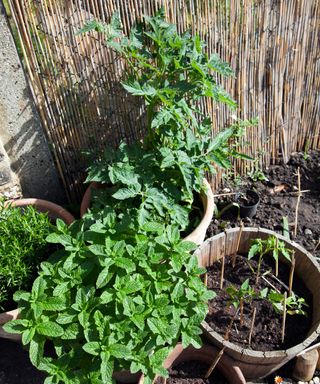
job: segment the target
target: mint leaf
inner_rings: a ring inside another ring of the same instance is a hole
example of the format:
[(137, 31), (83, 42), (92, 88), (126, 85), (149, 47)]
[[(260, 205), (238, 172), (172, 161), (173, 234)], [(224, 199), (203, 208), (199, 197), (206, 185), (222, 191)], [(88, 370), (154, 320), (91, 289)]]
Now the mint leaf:
[(96, 342), (87, 342), (82, 346), (83, 350), (89, 354), (96, 356), (98, 356), (100, 352), (100, 343)]
[(64, 329), (59, 325), (58, 324), (51, 321), (47, 321), (42, 323), (37, 324), (36, 329), (39, 334), (44, 336), (53, 337), (58, 337), (63, 335), (64, 331)]

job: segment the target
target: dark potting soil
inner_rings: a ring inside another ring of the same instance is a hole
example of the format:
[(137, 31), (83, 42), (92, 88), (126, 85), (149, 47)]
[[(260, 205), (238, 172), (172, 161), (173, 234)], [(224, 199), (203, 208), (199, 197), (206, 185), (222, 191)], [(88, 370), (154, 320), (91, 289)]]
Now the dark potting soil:
[[(287, 315), (284, 345), (281, 341), (282, 315), (276, 313), (271, 304), (267, 299), (253, 299), (252, 302), (244, 303), (244, 322), (242, 326), (240, 324), (240, 317), (238, 313), (232, 327), (229, 336), (230, 341), (243, 347), (260, 351), (266, 351), (284, 349), (290, 348), (304, 340), (311, 326), (312, 318), (312, 298), (310, 293), (302, 281), (298, 278), (294, 276), (293, 285), (293, 291), (297, 296), (303, 297), (308, 306), (302, 308), (307, 312), (308, 316), (300, 315)], [(232, 268), (232, 258), (226, 258), (225, 262), (224, 285), (223, 290), (219, 289), (220, 278), (221, 274), (221, 261), (217, 262), (212, 266), (207, 268), (208, 274), (208, 288), (214, 290), (218, 296), (209, 302), (209, 312), (206, 318), (207, 323), (217, 332), (224, 336), (235, 314), (234, 306), (230, 306), (230, 298), (225, 290), (228, 286), (232, 285), (238, 289), (245, 280), (249, 278), (250, 285), (257, 294), (263, 289), (272, 287), (261, 277), (265, 272), (270, 271), (273, 266), (271, 263), (274, 259), (262, 261), (261, 274), (257, 286), (255, 283), (256, 274), (251, 272), (247, 258), (238, 254), (234, 268)], [(280, 263), (278, 279), (288, 285), (290, 268), (287, 265)], [(272, 285), (283, 294), (285, 290), (281, 283), (274, 278), (272, 274), (264, 276)], [(257, 308), (256, 318), (251, 345), (248, 344), (248, 340), (252, 316), (254, 308)], [(255, 272), (257, 268), (257, 262), (254, 260), (249, 260)]]
[[(291, 238), (320, 259), (320, 150), (309, 151), (309, 154), (297, 153), (292, 155), (288, 164), (278, 165), (273, 165), (262, 171), (269, 181), (259, 181), (255, 182), (248, 178), (241, 179), (241, 185), (236, 187), (233, 182), (226, 180), (220, 190), (215, 192), (219, 194), (226, 188), (232, 192), (243, 191), (252, 188), (259, 194), (260, 201), (257, 213), (253, 219), (244, 219), (245, 226), (261, 227), (273, 230), (283, 234), (283, 223), (282, 219), (284, 216), (288, 217), (290, 233)], [(220, 220), (214, 219), (207, 232), (207, 237), (210, 237), (222, 231), (226, 228), (235, 227), (240, 225), (240, 221), (234, 213), (227, 211)], [(300, 166), (301, 182), (301, 190), (304, 191), (300, 200), (297, 231), (297, 237), (294, 238), (293, 233), (295, 217), (295, 210), (297, 202), (297, 170)], [(215, 202), (221, 207), (231, 201), (230, 197), (215, 198)]]
[[(188, 361), (186, 362), (180, 363), (169, 370), (169, 377), (167, 380), (167, 384), (227, 384), (228, 382), (221, 374), (216, 368), (207, 380), (204, 377), (206, 373), (209, 368), (209, 365), (201, 361)], [(156, 384), (162, 384), (163, 382), (161, 378), (157, 378)]]
[(0, 339), (0, 384), (43, 384), (46, 376), (43, 372), (38, 371), (30, 362), (29, 357), (27, 351), (23, 349), (21, 343), (9, 341), (4, 339)]

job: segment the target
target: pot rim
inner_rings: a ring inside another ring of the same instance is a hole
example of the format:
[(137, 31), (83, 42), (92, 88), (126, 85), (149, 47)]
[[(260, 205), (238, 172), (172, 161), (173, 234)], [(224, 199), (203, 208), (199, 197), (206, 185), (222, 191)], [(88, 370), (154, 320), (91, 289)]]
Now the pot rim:
[[(201, 195), (203, 206), (203, 210), (204, 212), (201, 220), (197, 227), (189, 234), (184, 238), (184, 240), (193, 242), (199, 245), (203, 243), (205, 237), (206, 231), (211, 222), (214, 212), (215, 205), (214, 200), (212, 189), (208, 181), (204, 177), (203, 182), (206, 192)], [(84, 194), (81, 202), (80, 211), (81, 218), (88, 210), (90, 205), (91, 193), (91, 188), (97, 189), (101, 188), (102, 184), (95, 182), (91, 182), (87, 188)]]
[(54, 214), (58, 218), (62, 219), (68, 226), (75, 220), (74, 216), (65, 209), (59, 205), (55, 203), (46, 200), (35, 198), (22, 198), (15, 200), (13, 199), (5, 201), (5, 206), (11, 205), (15, 207), (33, 206), (40, 212), (44, 212), (48, 213), (50, 218), (50, 212)]

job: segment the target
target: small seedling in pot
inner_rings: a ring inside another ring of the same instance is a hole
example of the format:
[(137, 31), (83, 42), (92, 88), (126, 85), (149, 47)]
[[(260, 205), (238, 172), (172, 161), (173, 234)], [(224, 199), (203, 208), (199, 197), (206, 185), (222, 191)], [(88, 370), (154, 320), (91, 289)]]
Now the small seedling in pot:
[(271, 253), (275, 260), (276, 266), (276, 274), (277, 276), (279, 254), (281, 254), (287, 259), (291, 262), (291, 255), (290, 257), (291, 250), (285, 247), (285, 242), (281, 241), (275, 236), (271, 236), (264, 240), (258, 238), (254, 240), (250, 249), (248, 253), (248, 259), (251, 260), (255, 255), (259, 255), (258, 264), (256, 275), (256, 284), (258, 283), (260, 274), (261, 264), (264, 256)]
[(249, 283), (249, 279), (246, 279), (242, 284), (240, 288), (240, 289), (232, 285), (228, 286), (226, 289), (227, 294), (229, 295), (230, 299), (229, 303), (233, 305), (235, 309), (240, 308), (240, 325), (243, 326), (244, 320), (243, 313), (244, 307), (244, 303), (250, 303), (253, 299), (255, 297), (255, 293), (253, 289), (250, 287)]

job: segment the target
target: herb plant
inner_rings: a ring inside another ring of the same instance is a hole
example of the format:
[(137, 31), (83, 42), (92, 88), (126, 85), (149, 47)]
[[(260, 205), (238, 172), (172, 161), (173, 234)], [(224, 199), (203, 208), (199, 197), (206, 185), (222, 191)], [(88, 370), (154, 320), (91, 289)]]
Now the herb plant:
[(205, 97), (227, 104), (232, 109), (237, 105), (218, 83), (217, 76), (233, 76), (232, 69), (215, 54), (209, 57), (204, 51), (205, 45), (198, 36), (192, 36), (187, 32), (178, 35), (175, 25), (167, 23), (162, 10), (152, 17), (144, 17), (144, 23), (133, 27), (128, 38), (123, 34), (117, 13), (112, 18), (110, 24), (106, 25), (96, 21), (89, 22), (80, 32), (88, 32), (94, 30), (105, 35), (106, 45), (122, 57), (127, 66), (127, 76), (121, 84), (128, 93), (141, 98), (146, 114), (146, 134), (142, 142), (131, 145), (121, 144), (116, 152), (107, 147), (103, 158), (89, 166), (87, 181), (95, 181), (115, 186), (111, 199), (108, 199), (108, 205), (125, 212), (128, 206), (134, 207), (140, 224), (152, 220), (158, 215), (168, 222), (173, 222), (183, 229), (187, 227), (194, 192), (203, 192), (203, 179), (206, 172), (216, 174), (216, 166), (227, 168), (231, 167), (231, 156), (249, 158), (237, 152), (238, 140), (246, 126), (253, 125), (251, 121), (238, 121), (212, 138), (212, 124), (210, 118), (199, 110), (198, 105), (200, 100)]
[(252, 243), (252, 245), (248, 253), (248, 260), (252, 259), (255, 255), (259, 255), (256, 276), (256, 285), (259, 279), (260, 273), (261, 264), (264, 256), (271, 253), (276, 263), (276, 267), (277, 269), (278, 260), (280, 255), (283, 255), (287, 260), (291, 261), (291, 255), (290, 257), (291, 250), (285, 247), (285, 243), (277, 238), (276, 236), (269, 236), (265, 241), (259, 238), (255, 239)]
[[(61, 221), (57, 221), (57, 231), (48, 236), (48, 241), (62, 245), (64, 249), (47, 261), (41, 264), (41, 271), (30, 292), (17, 292), (15, 296), (21, 311), (21, 319), (12, 321), (5, 326), (5, 331), (22, 333), (23, 345), (29, 345), (30, 359), (35, 366), (49, 374), (45, 383), (90, 384), (111, 383), (113, 371), (129, 370), (133, 373), (141, 371), (146, 375), (145, 382), (150, 383), (156, 374), (168, 376), (161, 363), (180, 339), (185, 347), (190, 344), (200, 348), (200, 325), (208, 311), (206, 302), (215, 295), (206, 288), (199, 276), (205, 271), (198, 267), (197, 259), (189, 253), (195, 248), (193, 243), (181, 241), (177, 227), (158, 224), (149, 224), (133, 235), (127, 235), (130, 231), (112, 210), (107, 209), (94, 219), (90, 215), (68, 228)], [(58, 358), (44, 357), (44, 344), (47, 339), (52, 340)]]
[(48, 255), (46, 254), (47, 248), (46, 238), (49, 233), (50, 223), (48, 216), (43, 213), (39, 213), (32, 205), (22, 209), (10, 205), (6, 205), (1, 201), (0, 206), (0, 306), (12, 297), (13, 292), (20, 289), (26, 289), (31, 288), (32, 283), (36, 275), (38, 266)]

